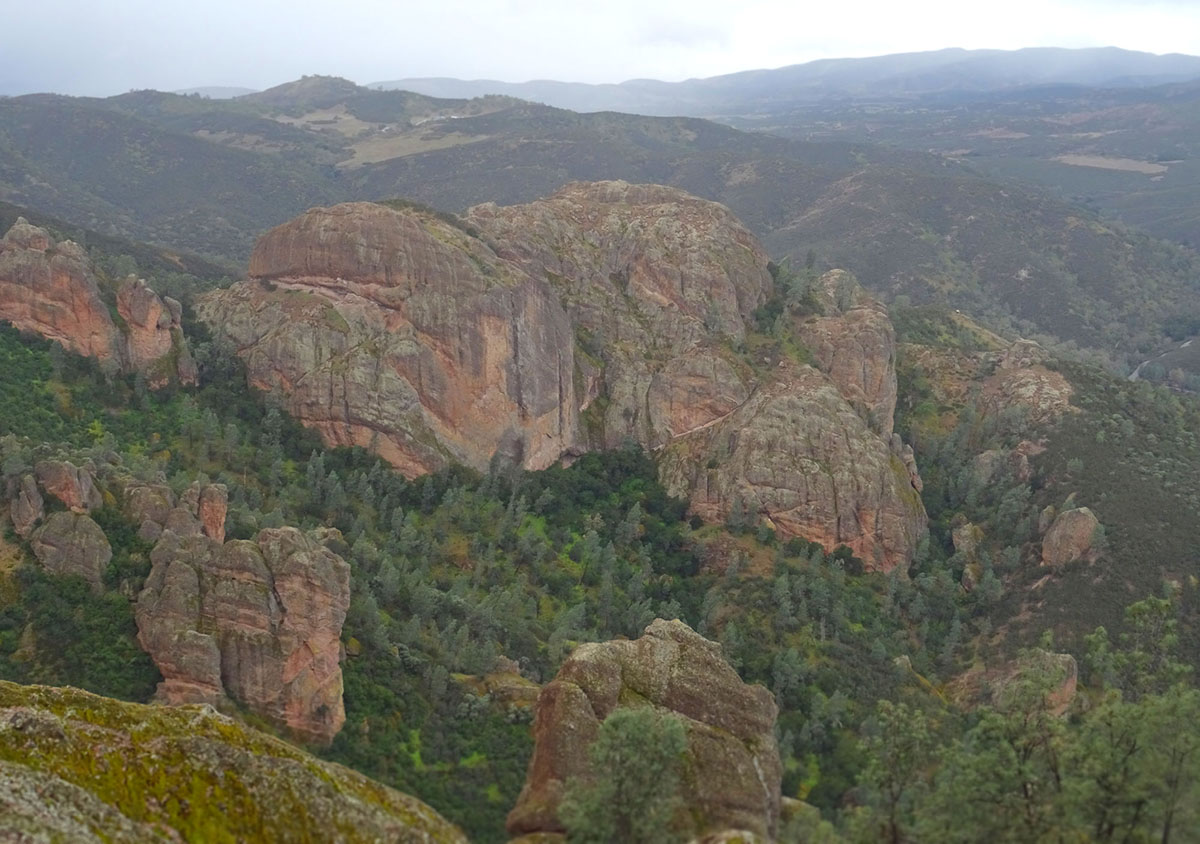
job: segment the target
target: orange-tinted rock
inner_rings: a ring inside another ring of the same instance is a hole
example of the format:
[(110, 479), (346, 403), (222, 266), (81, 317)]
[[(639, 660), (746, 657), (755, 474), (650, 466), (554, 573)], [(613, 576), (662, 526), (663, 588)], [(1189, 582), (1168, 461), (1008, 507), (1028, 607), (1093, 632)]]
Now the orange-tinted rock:
[(228, 506), (228, 491), (226, 486), (222, 484), (209, 484), (202, 489), (198, 502), (198, 517), (203, 527), (204, 534), (217, 542), (225, 542), (225, 523)]
[(146, 287), (144, 282), (131, 277), (117, 289), (115, 303), (124, 327), (114, 323), (83, 249), (71, 241), (55, 242), (46, 230), (33, 226), (21, 217), (0, 241), (0, 320), (10, 322), (19, 329), (53, 340), (72, 352), (102, 361), (113, 360), (125, 371), (146, 372), (151, 386), (162, 386), (175, 377), (187, 384), (196, 382), (196, 367), (188, 352), (181, 329), (179, 304), (164, 300)]
[(479, 205), (468, 211), (468, 220), (484, 232), (501, 254), (551, 283), (567, 309), (585, 350), (602, 364), (606, 404), (588, 437), (592, 447), (613, 447), (630, 438), (652, 448), (722, 417), (744, 400), (752, 387), (747, 375), (724, 359), (722, 349), (725, 343), (742, 341), (746, 321), (772, 290), (767, 255), (759, 242), (725, 207), (671, 187), (612, 182), (571, 183), (548, 198), (518, 206)]
[(309, 741), (329, 743), (345, 721), (340, 663), (340, 634), (349, 602), (349, 566), (321, 544), (321, 537), (289, 528), (262, 530), (254, 541), (219, 542), (200, 533), (182, 538), (168, 528), (152, 553), (152, 570), (135, 608), (140, 642), (164, 675), (158, 697), (169, 703), (218, 702), (227, 696)]
[(1100, 530), (1100, 522), (1089, 508), (1082, 507), (1065, 511), (1057, 515), (1042, 540), (1042, 565), (1056, 567), (1068, 564), (1082, 558), (1092, 561), (1097, 551), (1096, 545)]
[(690, 824), (689, 835), (699, 836), (730, 828), (746, 829), (767, 837), (774, 836), (779, 815), (782, 768), (773, 734), (777, 708), (772, 695), (763, 686), (746, 686), (723, 658), (718, 644), (708, 641), (680, 621), (653, 621), (638, 640), (586, 644), (578, 647), (538, 697), (534, 721), (534, 751), (518, 802), (508, 817), (507, 828), (512, 836), (565, 831), (556, 814), (567, 780), (590, 774), (588, 750), (602, 723), (614, 710), (634, 700), (679, 716), (687, 732), (682, 798)]
[(660, 466), (663, 479), (671, 493), (690, 498), (693, 511), (708, 521), (723, 521), (739, 506), (753, 524), (762, 520), (782, 533), (822, 543), (829, 550), (847, 544), (869, 569), (885, 571), (907, 563), (927, 529), (925, 512), (907, 465), (848, 404), (829, 380), (810, 366), (781, 369), (775, 382), (759, 388), (747, 402), (718, 424), (676, 442), (664, 451)]
[(15, 495), (10, 504), (10, 518), (12, 522), (14, 531), (22, 538), (27, 538), (38, 521), (44, 517), (44, 501), (33, 475), (24, 475), (21, 479)]
[(67, 461), (47, 460), (38, 462), (35, 468), (35, 473), (40, 484), (45, 491), (56, 498), (75, 513), (87, 513), (99, 508), (103, 502), (102, 496), (89, 469), (78, 467)]
[(895, 331), (883, 305), (863, 292), (852, 275), (842, 270), (834, 270), (823, 275), (814, 285), (814, 293), (825, 309), (825, 315), (804, 320), (798, 328), (799, 337), (812, 354), (818, 367), (829, 376), (849, 403), (867, 419), (873, 430), (886, 437), (892, 433), (897, 395)]
[[(764, 248), (726, 208), (668, 187), (603, 182), (571, 184), (544, 200), (512, 207), (476, 206), (461, 226), (420, 211), (359, 202), (314, 210), (263, 235), (250, 262), (252, 279), (206, 296), (199, 307), (205, 321), (237, 347), (254, 385), (278, 394), (295, 417), (320, 432), (328, 444), (367, 447), (412, 477), (458, 461), (482, 469), (496, 453), (532, 470), (586, 450), (618, 446), (630, 439), (663, 456), (662, 476), (703, 518), (722, 519), (740, 498), (784, 533), (835, 545), (848, 544), (874, 569), (906, 564), (926, 527), (913, 451), (890, 433), (895, 400), (894, 333), (882, 307), (862, 295), (848, 273), (831, 273), (822, 281), (829, 314), (807, 326), (825, 374), (790, 364), (762, 366), (742, 349), (751, 317), (773, 288)], [(710, 478), (705, 468), (735, 452), (737, 467)], [(786, 470), (771, 465), (784, 454)]]
[(255, 385), (282, 394), (291, 413), (334, 445), (359, 445), (374, 451), (411, 477), (457, 461), (483, 469), (497, 451), (529, 469), (544, 468), (576, 444), (578, 408), (574, 392), (574, 332), (550, 287), (498, 256), (482, 241), (434, 216), (411, 210), (396, 211), (370, 203), (354, 203), (310, 212), (262, 236), (251, 260), (251, 275), (258, 279), (212, 295), (200, 305), (206, 321), (234, 341)]
[(78, 245), (70, 241), (55, 243), (44, 229), (36, 228), (20, 218), (0, 241), (0, 320), (8, 321), (21, 330), (37, 334), (57, 342), (74, 353), (104, 360), (120, 356), (116, 328), (101, 297), (84, 252)]

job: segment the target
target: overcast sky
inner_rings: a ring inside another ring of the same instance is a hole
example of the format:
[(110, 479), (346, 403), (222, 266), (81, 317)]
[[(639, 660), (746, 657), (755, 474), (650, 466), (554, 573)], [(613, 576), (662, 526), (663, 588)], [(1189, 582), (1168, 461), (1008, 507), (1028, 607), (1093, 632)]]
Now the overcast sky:
[(0, 95), (48, 91), (102, 96), (139, 88), (167, 90), (212, 85), (264, 88), (309, 74), (339, 74), (362, 84), (414, 76), (615, 82), (642, 77), (675, 80), (798, 63), (824, 57), (863, 56), (949, 47), (1114, 46), (1156, 52), (1200, 53), (1200, 0), (1006, 0), (1002, 3), (947, 0), (602, 0), (211, 0), (0, 0)]

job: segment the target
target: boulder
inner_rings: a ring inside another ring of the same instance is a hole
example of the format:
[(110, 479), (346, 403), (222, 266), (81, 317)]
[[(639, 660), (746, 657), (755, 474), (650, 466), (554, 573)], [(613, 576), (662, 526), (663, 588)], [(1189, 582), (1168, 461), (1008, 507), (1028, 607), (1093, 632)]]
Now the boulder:
[(228, 507), (228, 491), (226, 486), (222, 484), (208, 484), (201, 490), (197, 504), (197, 516), (203, 527), (204, 534), (217, 542), (225, 542), (225, 524)]
[(0, 682), (0, 841), (27, 844), (42, 842), (153, 844), (164, 842), (336, 841), (342, 844), (466, 844), (464, 834), (427, 805), (342, 766), (320, 760), (290, 744), (204, 706), (168, 707), (122, 702), (74, 689)]
[(655, 620), (638, 640), (586, 644), (577, 648), (538, 697), (533, 725), (535, 745), (524, 787), (506, 825), (512, 836), (565, 832), (556, 812), (568, 780), (590, 775), (588, 749), (604, 719), (621, 706), (652, 706), (679, 716), (688, 734), (682, 797), (690, 835), (701, 836), (735, 828), (772, 838), (778, 823), (782, 769), (774, 736), (777, 708), (772, 695), (764, 687), (745, 685), (721, 655), (720, 645), (703, 638), (680, 621)]
[[(204, 533), (198, 520), (194, 531), (184, 537), (172, 530), (170, 520), (151, 556), (152, 570), (135, 608), (140, 642), (165, 677), (157, 696), (167, 703), (221, 702), (226, 696), (310, 742), (329, 743), (345, 721), (339, 639), (349, 602), (349, 566), (322, 543), (332, 538), (326, 534), (305, 534), (293, 528), (263, 529), (253, 541), (220, 542)], [(171, 510), (171, 517), (187, 512), (183, 506)]]
[(1059, 567), (1080, 559), (1085, 559), (1092, 562), (1098, 552), (1097, 539), (1101, 532), (1100, 522), (1087, 506), (1058, 513), (1042, 540), (1042, 566)]
[(102, 494), (96, 485), (92, 472), (89, 468), (76, 466), (69, 461), (46, 460), (36, 463), (35, 473), (42, 488), (49, 494), (56, 498), (75, 513), (89, 513), (101, 507), (103, 503)]
[(120, 357), (118, 333), (100, 293), (83, 249), (72, 241), (55, 242), (46, 230), (31, 225), (23, 218), (19, 218), (6, 235), (0, 239), (0, 319), (11, 323), (19, 329), (53, 340), (71, 352), (103, 360)]
[(103, 531), (96, 522), (86, 515), (64, 511), (48, 515), (43, 524), (30, 534), (30, 545), (33, 553), (48, 573), (56, 575), (74, 575), (84, 578), (97, 593), (103, 589), (102, 578), (112, 558), (111, 547)]
[(27, 538), (38, 521), (44, 517), (44, 501), (34, 476), (29, 474), (22, 476), (17, 492), (10, 505), (10, 518), (12, 522), (14, 531), (22, 538)]

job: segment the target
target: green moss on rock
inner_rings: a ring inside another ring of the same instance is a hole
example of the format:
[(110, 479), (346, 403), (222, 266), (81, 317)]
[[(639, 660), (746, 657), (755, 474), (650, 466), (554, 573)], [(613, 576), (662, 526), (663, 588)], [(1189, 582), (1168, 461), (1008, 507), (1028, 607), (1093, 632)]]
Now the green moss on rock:
[(30, 841), (142, 840), (239, 841), (340, 841), (465, 842), (460, 831), (423, 803), (337, 765), (317, 760), (285, 742), (250, 729), (206, 706), (164, 707), (124, 703), (69, 688), (18, 685), (0, 681), (0, 781), (10, 786), (0, 798), (0, 839), (11, 833)]

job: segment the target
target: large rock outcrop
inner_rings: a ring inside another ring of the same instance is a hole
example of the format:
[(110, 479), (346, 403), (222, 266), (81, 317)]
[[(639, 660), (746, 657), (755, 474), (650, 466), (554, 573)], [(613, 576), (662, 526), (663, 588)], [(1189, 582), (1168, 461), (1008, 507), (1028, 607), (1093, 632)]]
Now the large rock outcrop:
[(349, 602), (349, 566), (322, 543), (338, 539), (337, 534), (305, 534), (293, 528), (263, 529), (253, 541), (237, 540), (223, 543), (203, 534), (198, 520), (194, 532), (182, 536), (166, 528), (151, 555), (152, 569), (135, 607), (140, 642), (164, 675), (157, 696), (166, 703), (219, 703), (227, 696), (309, 741), (328, 743), (345, 721), (340, 663), (340, 634)]
[(588, 749), (603, 721), (621, 706), (652, 706), (681, 717), (688, 735), (682, 798), (686, 810), (679, 819), (689, 835), (697, 837), (731, 828), (744, 829), (766, 837), (773, 837), (779, 817), (782, 770), (773, 732), (777, 709), (772, 695), (763, 686), (746, 686), (723, 658), (718, 644), (708, 641), (679, 621), (655, 620), (638, 640), (585, 644), (577, 648), (538, 697), (534, 722), (535, 746), (522, 792), (506, 823), (511, 835), (564, 832), (556, 812), (568, 780), (590, 776)]
[(171, 708), (120, 702), (75, 689), (20, 685), (0, 681), (0, 840), (7, 842), (48, 842), (144, 844), (148, 842), (284, 841), (399, 842), (406, 844), (466, 844), (462, 833), (427, 805), (342, 766), (321, 761), (291, 745), (202, 706)]
[(778, 372), (775, 381), (759, 388), (749, 400), (721, 422), (677, 441), (664, 452), (660, 465), (664, 484), (675, 494), (690, 497), (693, 510), (707, 520), (718, 521), (739, 510), (751, 523), (763, 519), (781, 533), (820, 542), (828, 549), (847, 544), (869, 569), (887, 571), (906, 562), (928, 529), (924, 508), (905, 455), (870, 429), (867, 422), (850, 407), (833, 384), (812, 367), (788, 365)]
[(197, 373), (182, 334), (180, 303), (160, 297), (134, 276), (118, 284), (112, 292), (120, 326), (114, 321), (83, 248), (71, 241), (56, 242), (47, 231), (19, 218), (0, 241), (0, 320), (10, 322), (19, 329), (53, 340), (72, 352), (104, 361), (114, 360), (123, 371), (145, 373), (151, 386), (161, 386), (173, 379), (193, 384)]
[(632, 438), (650, 449), (720, 418), (744, 401), (753, 387), (748, 372), (728, 355), (727, 345), (740, 343), (746, 335), (746, 321), (772, 290), (766, 252), (754, 236), (725, 207), (670, 187), (613, 182), (571, 183), (548, 198), (518, 206), (479, 205), (468, 211), (467, 219), (495, 244), (499, 253), (549, 281), (567, 308), (583, 353), (599, 363), (602, 402), (592, 406), (588, 441), (592, 447), (612, 447)]
[(544, 468), (574, 446), (578, 428), (574, 373), (574, 340), (569, 320), (548, 285), (499, 257), (481, 240), (433, 215), (368, 203), (355, 203), (314, 210), (262, 236), (250, 261), (251, 280), (208, 297), (201, 305), (202, 316), (236, 344), (255, 385), (284, 395), (290, 412), (335, 445), (358, 445), (374, 450), (410, 477), (457, 461), (482, 469), (498, 450), (528, 468)]
[[(294, 416), (320, 431), (330, 445), (364, 445), (412, 477), (456, 461), (483, 469), (496, 454), (534, 470), (586, 450), (613, 447), (631, 439), (664, 455), (663, 476), (704, 518), (724, 519), (738, 503), (784, 532), (854, 549), (874, 569), (906, 564), (926, 527), (913, 453), (891, 433), (896, 390), (894, 334), (883, 307), (863, 294), (849, 273), (828, 273), (817, 286), (826, 315), (789, 321), (796, 338), (811, 343), (818, 368), (798, 366), (791, 359), (763, 360), (747, 344), (753, 315), (774, 291), (765, 251), (727, 209), (670, 187), (603, 182), (570, 184), (546, 199), (519, 206), (476, 205), (462, 223), (410, 208), (354, 203), (311, 211), (261, 237), (250, 263), (250, 279), (203, 298), (199, 311), (214, 331), (234, 343), (254, 385), (278, 393)], [(712, 478), (703, 468), (732, 456), (735, 463)], [(780, 453), (787, 466), (771, 466)]]

